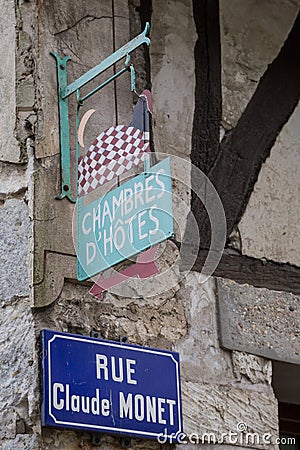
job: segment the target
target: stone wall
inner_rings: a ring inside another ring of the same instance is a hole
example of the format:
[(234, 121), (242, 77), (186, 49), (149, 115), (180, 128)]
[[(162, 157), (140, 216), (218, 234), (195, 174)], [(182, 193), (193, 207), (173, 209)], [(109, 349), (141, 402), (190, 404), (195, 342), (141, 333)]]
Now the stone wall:
[(29, 448), (37, 440), (33, 430), (37, 430), (38, 399), (34, 390), (38, 380), (38, 370), (33, 316), (31, 310), (30, 285), (31, 249), (33, 244), (32, 223), (32, 197), (30, 188), (31, 182), (33, 150), (32, 145), (32, 138), (36, 116), (34, 111), (35, 93), (33, 78), (34, 66), (31, 40), (35, 34), (32, 23), (34, 7), (21, 1), (19, 5), (13, 1), (2, 1), (1, 6), (0, 30), (2, 50), (2, 59), (0, 81), (0, 92), (3, 104), (0, 131), (0, 233), (1, 237), (0, 260), (0, 290), (1, 312), (0, 341), (0, 372), (1, 376), (0, 387), (1, 394), (0, 409), (0, 447), (4, 449), (15, 448)]

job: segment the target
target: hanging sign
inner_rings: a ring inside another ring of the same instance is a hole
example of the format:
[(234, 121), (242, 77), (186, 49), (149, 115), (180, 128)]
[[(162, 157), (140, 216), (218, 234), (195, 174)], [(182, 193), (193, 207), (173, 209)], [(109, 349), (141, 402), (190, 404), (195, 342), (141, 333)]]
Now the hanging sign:
[[(81, 282), (95, 275), (101, 274), (90, 291), (92, 295), (101, 298), (102, 292), (115, 285), (137, 276), (143, 278), (156, 274), (159, 270), (154, 261), (157, 244), (173, 236), (172, 197), (172, 184), (169, 158), (151, 167), (149, 155), (150, 147), (150, 116), (152, 112), (152, 96), (148, 90), (144, 90), (137, 101), (130, 124), (113, 126), (99, 134), (88, 150), (78, 161), (77, 233), (76, 245), (77, 261), (77, 277)], [(124, 183), (120, 186), (95, 200), (95, 190), (126, 173), (144, 162), (144, 172)], [(102, 275), (105, 270), (138, 254), (137, 262), (109, 278)], [(95, 110), (88, 110), (82, 118), (78, 130), (78, 143), (83, 146), (84, 127)]]
[(42, 360), (42, 426), (71, 428), (154, 439), (163, 436), (175, 442), (182, 430), (179, 355), (173, 352), (136, 346), (47, 330), (41, 331)]
[(86, 196), (79, 197), (77, 201), (77, 275), (79, 280), (85, 280), (124, 260), (129, 258), (173, 236), (172, 196), (172, 182), (170, 170), (170, 159), (167, 158), (144, 172), (111, 191), (96, 201), (86, 204)]

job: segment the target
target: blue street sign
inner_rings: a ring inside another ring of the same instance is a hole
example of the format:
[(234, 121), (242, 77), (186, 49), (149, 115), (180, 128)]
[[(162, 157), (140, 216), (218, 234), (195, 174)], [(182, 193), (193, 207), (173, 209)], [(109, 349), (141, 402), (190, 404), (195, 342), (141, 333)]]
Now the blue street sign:
[(153, 439), (165, 437), (175, 442), (182, 430), (179, 357), (178, 353), (86, 337), (47, 330), (41, 331), (42, 360), (42, 426), (83, 429), (102, 433), (126, 435)]
[(115, 189), (109, 192), (101, 198), (87, 204), (89, 195), (77, 198), (77, 237), (76, 241), (77, 263), (77, 279), (82, 281), (95, 275), (167, 239), (173, 235), (172, 194), (172, 181), (170, 171), (170, 159), (168, 157), (145, 172), (131, 179)]

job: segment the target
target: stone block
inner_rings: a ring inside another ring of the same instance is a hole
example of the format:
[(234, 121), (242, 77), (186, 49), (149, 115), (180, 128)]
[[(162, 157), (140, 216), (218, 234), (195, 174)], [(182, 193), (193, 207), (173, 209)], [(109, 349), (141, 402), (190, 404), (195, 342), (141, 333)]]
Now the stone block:
[(1, 238), (0, 255), (0, 299), (3, 300), (11, 298), (14, 296), (25, 296), (29, 295), (28, 255), (28, 241), (31, 231), (28, 208), (23, 199), (8, 199), (0, 208), (0, 234)]
[(220, 320), (220, 336), (221, 344), (224, 348), (250, 353), (272, 359), (295, 364), (300, 364), (300, 342), (299, 338), (300, 332), (300, 297), (289, 293), (274, 291), (262, 288), (258, 288), (248, 285), (241, 285), (229, 280), (218, 279), (217, 285), (218, 289), (218, 300)]
[(238, 0), (230, 0), (225, 2), (220, 2), (220, 14), (222, 54), (222, 85), (223, 107), (223, 123), (227, 129), (234, 127), (254, 92), (261, 77), (268, 66), (277, 55), (291, 28), (298, 12), (299, 6), (298, 2), (291, 2), (287, 0), (272, 0), (258, 3), (254, 0), (250, 0), (242, 3)]
[[(34, 261), (34, 284), (41, 282), (44, 276), (44, 255), (46, 251), (61, 253), (71, 256), (75, 254), (72, 223), (74, 217), (74, 204), (70, 203), (67, 199), (59, 200), (55, 198), (60, 192), (60, 179), (58, 173), (60, 169), (60, 159), (58, 154), (56, 157), (49, 158), (44, 166), (40, 166), (40, 168), (34, 172), (33, 178), (34, 188), (34, 210), (33, 214), (34, 220), (35, 246), (34, 250), (35, 254)], [(63, 267), (63, 262), (61, 267), (57, 267), (57, 272), (62, 273)], [(72, 186), (75, 190), (74, 180)]]
[(42, 283), (36, 283), (34, 286), (34, 306), (39, 307), (47, 306), (56, 300), (60, 294), (63, 288), (65, 278), (76, 280), (76, 259), (74, 256), (61, 254), (58, 253), (46, 252), (45, 259), (43, 277)]
[(22, 110), (32, 110), (34, 106), (35, 102), (35, 86), (33, 78), (30, 76), (27, 78), (19, 81), (17, 85), (17, 99), (16, 104), (17, 108), (21, 109)]
[(158, 348), (171, 348), (173, 341), (182, 338), (186, 332), (186, 322), (185, 313), (180, 301), (173, 296), (171, 291), (166, 295), (153, 297), (153, 302), (149, 305), (149, 299), (143, 298), (136, 298), (116, 297), (107, 293), (101, 301), (93, 297), (88, 292), (90, 286), (76, 285), (66, 281), (63, 288), (56, 302), (50, 306), (47, 316), (40, 314), (36, 317), (38, 328), (48, 328), (88, 335), (91, 330), (98, 330), (104, 339), (118, 340), (120, 335), (127, 336), (130, 343)]
[(20, 53), (21, 54), (26, 51), (27, 51), (31, 48), (32, 42), (30, 35), (22, 30), (22, 31), (19, 32), (18, 41), (18, 49)]
[(1, 421), (0, 436), (0, 440), (3, 441), (4, 439), (13, 438), (16, 436), (16, 413), (14, 412), (2, 411), (1, 414)]
[(268, 382), (266, 383), (271, 384), (272, 380), (272, 362), (261, 357), (243, 352), (232, 351), (232, 355), (233, 371), (237, 379), (240, 381), (244, 378), (254, 384), (263, 383)]
[(4, 50), (1, 55), (0, 78), (0, 93), (2, 105), (6, 105), (2, 110), (2, 119), (0, 122), (0, 161), (19, 162), (20, 156), (20, 151), (17, 140), (15, 138), (14, 133), (16, 117), (16, 98), (15, 85), (16, 81), (15, 70), (16, 48), (16, 29), (15, 4), (13, 0), (0, 0), (0, 7), (1, 11), (0, 20), (0, 29), (1, 45)]
[(17, 57), (16, 68), (17, 80), (23, 79), (32, 73), (34, 68), (34, 61), (30, 50), (31, 50), (32, 43), (31, 38), (28, 33), (21, 30), (18, 35), (18, 46)]
[[(119, 124), (129, 125), (132, 117), (133, 107), (133, 99), (131, 91), (131, 86), (130, 75), (129, 72), (120, 76), (116, 81), (116, 88), (117, 112), (118, 116), (115, 121)], [(128, 42), (130, 41), (129, 17), (128, 16), (129, 9), (128, 8), (128, 2), (122, 0), (117, 2), (120, 15), (115, 11), (116, 16), (114, 21), (115, 29), (115, 44), (116, 50), (120, 48)], [(116, 64), (116, 71), (120, 70), (124, 67), (125, 59)]]
[[(176, 295), (182, 301), (187, 321), (187, 334), (175, 343), (175, 349), (180, 353), (184, 423), (184, 431), (187, 435), (187, 449), (197, 444), (202, 448), (202, 444), (208, 444), (209, 434), (211, 440), (209, 445), (216, 444), (228, 445), (232, 444), (244, 447), (267, 448), (266, 444), (261, 442), (251, 445), (251, 441), (246, 442), (245, 437), (246, 432), (259, 434), (261, 441), (264, 433), (272, 434), (274, 438), (278, 436), (277, 415), (277, 402), (271, 386), (272, 367), (271, 362), (263, 358), (248, 354), (235, 351), (231, 353), (220, 348), (219, 342), (216, 303), (215, 281), (211, 279), (202, 284), (200, 274), (189, 272)], [(230, 441), (230, 433), (237, 433), (235, 436), (236, 442)], [(240, 423), (245, 425), (244, 431), (236, 429)], [(276, 448), (272, 440), (271, 448)], [(190, 441), (190, 436), (194, 441)]]
[[(37, 415), (39, 408), (39, 386), (37, 378), (38, 366), (34, 352), (35, 346), (35, 339), (33, 327), (33, 318), (31, 312), (29, 298), (24, 297), (20, 298), (15, 297), (9, 300), (2, 301), (1, 308), (0, 351), (0, 388), (1, 392), (0, 413), (1, 418), (0, 425), (0, 434), (2, 438), (9, 439), (15, 438), (16, 434), (20, 432), (19, 422), (22, 421), (30, 428), (33, 418)], [(13, 446), (9, 448), (19, 448)]]

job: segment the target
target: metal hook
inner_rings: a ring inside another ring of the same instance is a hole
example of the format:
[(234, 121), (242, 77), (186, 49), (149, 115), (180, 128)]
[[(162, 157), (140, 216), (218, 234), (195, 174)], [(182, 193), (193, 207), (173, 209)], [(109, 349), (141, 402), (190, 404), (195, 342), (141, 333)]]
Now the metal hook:
[(131, 91), (135, 93), (136, 93), (136, 76), (134, 67), (131, 63), (130, 68), (131, 84)]

